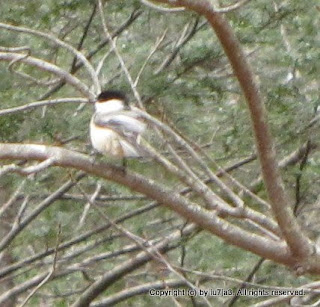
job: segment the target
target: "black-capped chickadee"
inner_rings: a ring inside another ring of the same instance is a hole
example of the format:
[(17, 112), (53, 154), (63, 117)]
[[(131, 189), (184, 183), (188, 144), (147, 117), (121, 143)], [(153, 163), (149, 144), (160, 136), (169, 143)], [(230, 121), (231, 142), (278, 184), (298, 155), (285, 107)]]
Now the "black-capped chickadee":
[(140, 144), (141, 134), (146, 130), (146, 125), (135, 111), (131, 110), (126, 96), (123, 92), (115, 90), (108, 90), (100, 93), (95, 102), (95, 112), (90, 123), (90, 132), (91, 142), (94, 149), (103, 154), (106, 154), (114, 157), (121, 158), (139, 157), (143, 156)]

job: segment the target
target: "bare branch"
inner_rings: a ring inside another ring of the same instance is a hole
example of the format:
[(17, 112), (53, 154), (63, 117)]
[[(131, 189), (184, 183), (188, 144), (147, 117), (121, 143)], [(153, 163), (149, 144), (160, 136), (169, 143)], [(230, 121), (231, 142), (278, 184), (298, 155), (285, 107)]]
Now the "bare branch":
[[(114, 38), (121, 34), (126, 29), (142, 14), (142, 10), (137, 10), (135, 9), (127, 20), (112, 34), (112, 38)], [(55, 93), (63, 87), (66, 83), (64, 79), (62, 79), (61, 82), (49, 90), (48, 92), (41, 96), (40, 100), (42, 100), (46, 99)], [(88, 59), (90, 59), (95, 55), (105, 46), (109, 43), (109, 39), (105, 39), (100, 42), (96, 48), (88, 53), (86, 57)], [(72, 72), (73, 75), (76, 71), (77, 71), (83, 66), (83, 62), (78, 62), (75, 66)]]
[(89, 199), (89, 200), (84, 207), (84, 209), (79, 221), (77, 228), (77, 231), (82, 227), (89, 211), (91, 206), (91, 203), (94, 203), (97, 197), (100, 192), (101, 188), (102, 187), (100, 183), (98, 183), (94, 192), (90, 198)]
[(60, 98), (58, 99), (46, 100), (34, 102), (29, 103), (21, 106), (5, 109), (0, 110), (0, 116), (11, 114), (24, 111), (35, 108), (49, 105), (53, 105), (63, 103), (84, 103), (88, 102), (88, 99), (82, 98)]
[[(96, 205), (94, 201), (93, 201), (86, 195), (84, 191), (81, 192), (85, 194), (88, 201), (100, 214), (101, 216), (117, 230), (139, 246), (141, 250), (142, 250), (149, 254), (153, 258), (158, 261), (162, 264), (179, 278), (185, 282), (188, 286), (194, 289), (198, 288), (189, 281), (179, 272), (172, 267), (172, 266), (163, 256), (157, 249), (151, 251), (144, 245), (150, 246), (154, 245), (150, 241), (146, 242), (145, 240), (129, 231), (129, 230), (115, 223)], [(208, 300), (204, 297), (205, 302), (210, 306), (211, 305)], [(78, 184), (78, 188), (80, 188)], [(188, 228), (191, 226), (187, 227)]]
[(137, 101), (139, 106), (143, 107), (142, 103), (141, 98), (138, 92), (131, 76), (121, 55), (117, 48), (115, 41), (111, 35), (108, 29), (105, 19), (103, 9), (102, 1), (98, 0), (98, 7), (102, 24), (103, 30), (105, 35), (110, 42), (113, 50), (117, 57), (120, 63), (121, 67), (125, 74), (130, 84), (132, 90)]
[(134, 296), (144, 294), (148, 294), (151, 289), (154, 290), (169, 288), (174, 288), (183, 286), (187, 286), (183, 280), (175, 279), (171, 279), (169, 280), (152, 282), (133, 287), (127, 288), (112, 295), (111, 295), (104, 299), (91, 305), (92, 307), (96, 307), (111, 306), (124, 301)]
[[(0, 242), (0, 251), (7, 247), (22, 230), (28, 225), (46, 208), (50, 205), (64, 193), (71, 189), (75, 185), (77, 181), (82, 179), (86, 175), (83, 173), (79, 173), (74, 180), (70, 180), (65, 183), (52, 194), (43, 201), (26, 217), (14, 228), (7, 234), (4, 236)], [(55, 160), (54, 156), (51, 157)], [(46, 159), (39, 159), (42, 160), (48, 160)]]
[(159, 6), (155, 4), (151, 1), (147, 0), (140, 0), (143, 4), (153, 9), (157, 10), (161, 12), (165, 12), (174, 13), (184, 11), (185, 9), (184, 7), (178, 8), (173, 8), (161, 6)]
[[(0, 159), (13, 159), (44, 160), (55, 156), (55, 165), (58, 166), (76, 168), (111, 181), (117, 182), (126, 186), (153, 199), (175, 211), (187, 219), (212, 233), (217, 235), (228, 242), (253, 252), (259, 255), (287, 265), (296, 265), (297, 258), (292, 258), (285, 245), (280, 241), (276, 242), (246, 231), (225, 221), (210, 211), (205, 209), (163, 186), (157, 184), (149, 178), (127, 171), (125, 174), (122, 169), (113, 165), (101, 163), (93, 163), (88, 156), (58, 147), (51, 147), (42, 145), (12, 144), (0, 144)], [(319, 262), (309, 260), (305, 269), (314, 272), (320, 271)]]
[(36, 288), (31, 291), (31, 292), (19, 307), (24, 307), (30, 299), (36, 292), (48, 282), (53, 275), (56, 269), (57, 255), (59, 245), (60, 241), (61, 231), (61, 225), (59, 225), (59, 227), (57, 235), (55, 249), (54, 258), (51, 270), (50, 269), (49, 273), (46, 278), (45, 278), (40, 282)]
[[(21, 61), (21, 57), (20, 59), (16, 59), (10, 62), (8, 68), (8, 69), (11, 73), (16, 74), (20, 77), (27, 80), (31, 81), (31, 84), (34, 84), (44, 86), (48, 86), (53, 85), (59, 82), (60, 80), (61, 79), (48, 80), (50, 81), (41, 80), (37, 79), (32, 76), (28, 74), (14, 69), (14, 65), (15, 63), (19, 63)], [(27, 58), (31, 53), (29, 49), (26, 51), (28, 51), (27, 54), (25, 54), (24, 58)], [(9, 49), (13, 49), (13, 52), (16, 52), (18, 48), (6, 48)]]
[(57, 66), (45, 61), (30, 56), (26, 57), (24, 56), (26, 55), (11, 53), (6, 53), (0, 52), (0, 61), (9, 61), (18, 60), (23, 63), (34, 66), (44, 71), (50, 72), (63, 79), (68, 83), (74, 87), (86, 97), (93, 101), (95, 99), (95, 95), (91, 92), (86, 85), (77, 78), (73, 76), (67, 72)]
[(18, 227), (18, 225), (20, 225), (22, 218), (25, 212), (30, 199), (30, 197), (28, 196), (26, 196), (23, 201), (16, 216), (14, 221), (13, 224), (12, 228)]
[[(159, 6), (148, 0), (140, 0), (142, 3), (149, 7), (157, 10), (163, 12), (180, 12), (185, 10), (185, 8), (182, 2), (176, 1), (164, 0), (166, 1), (159, 0), (161, 1), (154, 0), (154, 2), (158, 2), (176, 6), (176, 8), (174, 8)], [(226, 13), (231, 12), (238, 9), (248, 3), (251, 0), (239, 0), (238, 2), (232, 5), (230, 5), (226, 7), (216, 7), (219, 5), (218, 1), (212, 1), (216, 3), (210, 4), (211, 6), (210, 8), (216, 13)]]
[[(26, 180), (23, 180), (19, 185), (18, 187), (10, 198), (7, 202), (1, 205), (0, 212), (0, 218), (8, 208), (15, 202), (20, 192), (24, 186), (26, 182)], [(0, 178), (1, 176), (1, 168), (0, 170)]]
[[(80, 40), (77, 46), (77, 50), (81, 50), (86, 37), (87, 37), (89, 29), (91, 25), (93, 20), (96, 13), (96, 10), (97, 4), (95, 3), (94, 2), (91, 14), (84, 28), (84, 30)], [(70, 72), (72, 74), (75, 72), (76, 68), (77, 60), (77, 56), (75, 56), (73, 61), (71, 65)]]
[[(290, 166), (294, 165), (302, 159), (308, 147), (308, 141), (301, 146), (279, 161), (279, 168), (284, 169)], [(259, 177), (251, 184), (250, 189), (251, 191), (255, 192), (263, 180), (262, 177)], [(311, 143), (310, 146), (310, 150), (313, 150), (317, 148), (317, 146), (315, 143)]]
[(83, 64), (85, 66), (91, 77), (93, 84), (95, 88), (95, 92), (97, 93), (101, 92), (99, 81), (94, 69), (90, 63), (84, 55), (79, 51), (72, 46), (64, 42), (58, 38), (57, 38), (51, 34), (46, 33), (39, 31), (23, 27), (15, 26), (7, 24), (1, 23), (0, 24), (0, 28), (8, 30), (35, 35), (44, 39), (49, 40), (57, 45), (66, 49), (75, 55)]
[[(13, 272), (25, 266), (54, 253), (54, 248), (50, 248), (37, 254), (6, 267), (0, 270), (0, 279), (4, 278), (4, 277)], [(92, 236), (100, 233), (110, 228), (112, 224), (104, 224), (104, 225), (93, 229), (59, 245), (58, 250), (63, 250), (68, 248), (74, 245), (82, 242), (88, 239)], [(143, 213), (147, 212), (153, 209), (159, 205), (153, 202), (153, 203), (127, 213), (114, 220), (115, 223), (119, 223)]]
[(83, 307), (87, 306), (102, 292), (124, 275), (132, 271), (141, 266), (152, 259), (153, 253), (158, 252), (162, 253), (170, 249), (169, 243), (173, 241), (181, 238), (185, 235), (189, 234), (194, 231), (196, 225), (190, 225), (184, 229), (183, 233), (177, 231), (169, 236), (164, 240), (157, 244), (148, 248), (147, 251), (142, 251), (132, 259), (130, 259), (119, 265), (115, 267), (111, 270), (107, 272), (99, 279), (92, 284), (76, 301), (71, 307)]
[[(249, 282), (251, 282), (253, 278), (256, 273), (260, 268), (265, 261), (265, 259), (264, 258), (260, 258), (258, 262), (254, 265), (252, 269), (244, 281), (237, 290), (237, 293), (239, 289), (243, 289), (247, 287), (246, 283)], [(237, 300), (242, 297), (238, 295), (234, 295), (228, 303), (228, 307), (233, 307)]]
[(4, 47), (0, 46), (0, 51), (3, 52), (14, 52), (21, 53), (23, 51), (27, 51), (27, 54), (30, 55), (31, 51), (30, 47), (29, 46), (13, 47)]
[(14, 172), (23, 175), (28, 175), (36, 173), (42, 171), (47, 168), (54, 164), (54, 158), (50, 158), (36, 165), (23, 168), (19, 166), (13, 166), (13, 164), (10, 168), (10, 172)]
[(243, 201), (224, 184), (223, 181), (218, 178), (207, 166), (191, 146), (187, 142), (168, 126), (164, 124), (144, 111), (135, 108), (133, 109), (141, 115), (141, 116), (154, 125), (164, 131), (170, 136), (174, 138), (177, 143), (187, 150), (194, 159), (202, 168), (209, 177), (211, 181), (218, 185), (232, 200), (239, 208), (243, 207)]
[(317, 123), (319, 120), (320, 122), (320, 114), (318, 114), (311, 120), (310, 121), (306, 127), (306, 129), (311, 127)]
[(178, 54), (181, 49), (187, 44), (187, 42), (191, 40), (192, 38), (196, 33), (198, 31), (205, 26), (207, 22), (206, 21), (201, 23), (198, 28), (198, 26), (199, 18), (197, 18), (188, 34), (185, 34), (189, 27), (189, 24), (185, 27), (181, 34), (181, 35), (173, 49), (156, 70), (155, 75), (159, 74), (161, 72), (165, 69), (171, 64)]
[(200, 0), (196, 1), (190, 0), (178, 0), (174, 1), (166, 0), (156, 0), (156, 2), (170, 4), (177, 6), (185, 6), (187, 9), (192, 10), (206, 17), (216, 34), (228, 58), (233, 69), (234, 74), (238, 80), (246, 100), (248, 108), (250, 112), (257, 151), (268, 196), (275, 216), (287, 243), (292, 251), (297, 257), (303, 258), (311, 254), (313, 249), (309, 240), (303, 233), (293, 214), (292, 207), (292, 200), (286, 192), (282, 178), (279, 169), (274, 148), (273, 141), (268, 123), (266, 110), (261, 96), (257, 82), (247, 58), (229, 23), (222, 15), (217, 13), (212, 6), (210, 1), (206, 0)]
[(8, 291), (4, 293), (0, 296), (0, 303), (1, 305), (8, 301), (11, 298), (9, 297), (15, 296), (26, 291), (27, 290), (39, 284), (40, 283), (47, 277), (48, 273), (46, 272), (44, 272), (34, 277), (29, 279), (23, 283), (18, 285), (14, 287)]
[(144, 62), (139, 71), (135, 79), (134, 83), (133, 83), (135, 87), (136, 87), (139, 81), (141, 75), (146, 66), (150, 59), (157, 50), (160, 44), (161, 44), (165, 37), (167, 32), (167, 28), (159, 39), (158, 37), (154, 47), (153, 48)]
[(220, 8), (222, 7), (217, 8), (213, 8), (216, 13), (227, 13), (238, 9), (246, 4), (252, 0), (239, 0), (238, 2), (232, 5), (226, 7)]

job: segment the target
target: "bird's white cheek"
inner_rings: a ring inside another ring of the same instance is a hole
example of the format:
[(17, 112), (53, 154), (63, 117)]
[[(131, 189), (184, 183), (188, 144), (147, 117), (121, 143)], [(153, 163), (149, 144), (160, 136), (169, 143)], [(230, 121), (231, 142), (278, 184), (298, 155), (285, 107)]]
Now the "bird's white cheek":
[(104, 102), (97, 102), (95, 105), (96, 112), (103, 113), (109, 113), (121, 111), (123, 110), (124, 106), (122, 101), (115, 99)]

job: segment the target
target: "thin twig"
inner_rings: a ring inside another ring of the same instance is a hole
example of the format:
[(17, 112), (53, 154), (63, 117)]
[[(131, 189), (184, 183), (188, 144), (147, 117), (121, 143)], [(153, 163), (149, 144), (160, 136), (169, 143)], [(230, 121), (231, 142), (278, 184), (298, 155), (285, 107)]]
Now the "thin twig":
[(73, 180), (69, 180), (60, 186), (55, 192), (50, 195), (44, 200), (27, 216), (21, 221), (18, 227), (12, 228), (10, 232), (4, 236), (0, 242), (0, 251), (4, 250), (14, 239), (24, 228), (28, 225), (44, 210), (54, 202), (62, 195), (66, 192), (70, 190), (75, 184), (75, 182), (80, 180), (86, 176), (86, 174), (80, 171)]
[(156, 126), (169, 135), (174, 138), (177, 143), (185, 148), (190, 154), (199, 164), (212, 181), (220, 187), (222, 191), (226, 193), (236, 205), (239, 208), (243, 207), (243, 201), (230, 189), (212, 172), (195, 151), (184, 139), (168, 126), (164, 124), (144, 111), (135, 108), (134, 110), (140, 114), (147, 120), (151, 123)]
[(181, 12), (185, 10), (185, 8), (184, 7), (178, 8), (165, 7), (157, 5), (147, 0), (140, 0), (143, 4), (153, 9), (157, 10), (161, 12), (172, 13)]
[(19, 166), (13, 164), (9, 165), (6, 166), (1, 169), (0, 170), (0, 176), (1, 176), (10, 172), (19, 173), (17, 174), (26, 175), (34, 174), (36, 173), (44, 170), (51, 166), (55, 161), (55, 159), (54, 158), (50, 158), (46, 160), (42, 162), (41, 162), (36, 165), (23, 168)]
[(173, 49), (170, 53), (164, 60), (161, 64), (155, 71), (155, 75), (161, 73), (164, 69), (168, 68), (173, 61), (179, 53), (179, 52), (192, 38), (195, 34), (207, 24), (207, 21), (202, 22), (198, 28), (199, 18), (196, 18), (194, 23), (189, 33), (187, 35), (186, 33), (189, 28), (190, 23), (187, 24), (184, 28), (178, 40)]
[(28, 203), (30, 199), (30, 196), (26, 196), (19, 209), (17, 216), (15, 218), (15, 222), (14, 220), (12, 228), (18, 227), (20, 224), (23, 216), (27, 207)]
[[(3, 204), (1, 204), (0, 211), (0, 218), (5, 212), (5, 211), (13, 205), (17, 199), (26, 182), (26, 180), (23, 180), (19, 185), (18, 187), (7, 202)], [(0, 178), (1, 176), (1, 168), (0, 170)]]
[[(151, 253), (145, 245), (153, 245), (150, 241), (146, 241), (140, 237), (134, 234), (128, 230), (116, 223), (112, 220), (96, 205), (94, 201), (92, 203), (91, 200), (82, 189), (78, 183), (77, 186), (79, 189), (87, 199), (87, 200), (99, 213), (103, 218), (115, 228), (122, 233), (128, 238), (138, 245), (140, 248), (142, 250), (149, 254), (153, 258), (163, 264), (173, 273), (179, 278), (185, 282), (189, 287), (193, 289), (197, 289), (197, 286), (193, 284), (189, 281), (180, 273), (176, 270), (173, 267), (163, 256), (156, 248)], [(208, 306), (212, 306), (207, 298), (203, 297)]]
[(167, 28), (159, 39), (158, 37), (155, 45), (151, 51), (143, 64), (140, 69), (133, 84), (134, 84), (135, 88), (137, 86), (141, 75), (146, 66), (150, 59), (157, 50), (160, 44), (161, 44), (165, 37), (167, 32)]
[(240, 1), (232, 5), (226, 7), (216, 8), (215, 6), (214, 11), (217, 13), (227, 13), (238, 9), (246, 4), (252, 0), (240, 0)]
[(31, 53), (31, 48), (29, 46), (13, 47), (6, 47), (0, 46), (0, 51), (3, 52), (14, 52), (21, 53), (23, 51), (27, 51), (27, 54), (30, 55)]
[(39, 31), (24, 27), (20, 27), (7, 24), (3, 23), (0, 23), (0, 28), (6, 29), (6, 30), (24, 33), (35, 35), (39, 37), (43, 38), (52, 42), (58, 46), (62, 47), (66, 49), (75, 55), (83, 64), (86, 68), (90, 75), (95, 88), (95, 92), (98, 93), (101, 91), (100, 84), (94, 69), (90, 63), (84, 55), (79, 51), (69, 44), (68, 44), (51, 34)]
[[(9, 266), (5, 267), (0, 270), (0, 279), (2, 279), (9, 274), (23, 267), (36, 261), (46, 257), (54, 253), (54, 249), (50, 248), (44, 251), (30, 257), (22, 260)], [(59, 250), (64, 250), (75, 245), (87, 240), (93, 236), (103, 232), (107, 230), (112, 226), (110, 224), (106, 224), (95, 228), (80, 235), (79, 236), (61, 244), (60, 243)], [(154, 202), (145, 206), (129, 212), (121, 216), (114, 220), (115, 223), (120, 223), (144, 213), (148, 212), (155, 208), (159, 205)]]
[(84, 206), (84, 209), (79, 221), (78, 225), (76, 229), (78, 232), (83, 225), (89, 211), (91, 206), (91, 203), (95, 201), (100, 192), (102, 186), (101, 183), (98, 183), (94, 192), (90, 198), (90, 202), (86, 202), (88, 203)]
[[(256, 273), (260, 268), (265, 260), (264, 258), (260, 258), (258, 262), (254, 265), (252, 269), (248, 275), (245, 279), (243, 284), (241, 284), (239, 288), (236, 290), (237, 292), (247, 287), (247, 282), (251, 282), (253, 278)], [(241, 296), (239, 295), (234, 295), (228, 304), (228, 307), (232, 307)]]
[[(113, 39), (119, 35), (133, 23), (142, 13), (142, 11), (140, 10), (135, 9), (130, 16), (112, 35)], [(43, 100), (46, 99), (51, 96), (62, 88), (66, 83), (66, 81), (62, 78), (61, 77), (61, 82), (52, 88), (40, 97), (39, 100)], [(95, 49), (89, 52), (85, 57), (89, 60), (95, 55), (105, 46), (109, 43), (109, 39), (103, 39), (98, 45)], [(72, 74), (73, 74), (77, 71), (83, 66), (83, 62), (78, 62), (75, 66), (75, 67)], [(95, 98), (94, 96), (93, 99)]]
[[(96, 8), (97, 4), (95, 2), (90, 16), (84, 28), (84, 30), (80, 40), (77, 47), (77, 50), (81, 50), (85, 39), (87, 36), (89, 29), (94, 17), (96, 12)], [(71, 65), (70, 72), (71, 74), (75, 73), (76, 69), (77, 60), (77, 56), (75, 56)]]
[(295, 202), (293, 210), (293, 211), (296, 217), (297, 216), (300, 203), (301, 199), (301, 181), (303, 173), (303, 171), (307, 164), (309, 155), (311, 150), (311, 142), (309, 139), (306, 144), (306, 149), (304, 154), (301, 160), (299, 168), (299, 172), (296, 176), (295, 189)]
[(61, 78), (67, 83), (71, 85), (80, 92), (86, 97), (93, 101), (95, 98), (95, 96), (84, 83), (74, 76), (67, 72), (61, 68), (53, 64), (37, 58), (29, 56), (27, 57), (23, 54), (12, 53), (0, 52), (0, 61), (6, 61), (10, 62), (14, 60), (18, 60), (23, 63), (37, 67), (38, 69), (52, 73)]
[(32, 76), (26, 73), (14, 69), (14, 64), (19, 63), (23, 58), (27, 58), (30, 54), (30, 50), (28, 50), (28, 53), (23, 57), (15, 59), (10, 62), (8, 66), (8, 70), (12, 73), (15, 74), (24, 79), (31, 81), (31, 84), (35, 84), (41, 86), (48, 86), (56, 84), (61, 80), (59, 78), (47, 81), (43, 80), (39, 80)]
[(55, 272), (56, 268), (57, 259), (58, 249), (60, 243), (61, 233), (61, 224), (59, 224), (58, 228), (58, 232), (57, 234), (55, 248), (54, 257), (51, 270), (49, 272), (46, 278), (44, 278), (41, 282), (27, 297), (19, 307), (24, 307), (30, 299), (31, 297), (35, 295), (36, 292), (48, 282)]
[(122, 69), (124, 72), (127, 78), (128, 79), (132, 90), (139, 106), (139, 107), (143, 107), (142, 101), (140, 96), (135, 86), (132, 78), (121, 55), (117, 48), (116, 44), (109, 31), (106, 22), (104, 15), (102, 1), (98, 0), (98, 6), (101, 20), (103, 28), (104, 33), (110, 42), (113, 50), (117, 57)]

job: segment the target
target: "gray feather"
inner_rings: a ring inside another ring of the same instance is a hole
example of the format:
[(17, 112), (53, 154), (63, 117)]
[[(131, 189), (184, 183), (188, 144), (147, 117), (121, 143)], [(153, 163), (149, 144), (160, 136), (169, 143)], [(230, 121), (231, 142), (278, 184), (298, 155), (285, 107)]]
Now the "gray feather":
[(136, 138), (139, 134), (143, 133), (147, 125), (131, 115), (135, 114), (129, 111), (127, 112), (123, 112), (108, 114), (100, 113), (96, 113), (94, 117), (94, 123), (99, 126), (105, 127), (113, 130), (121, 135), (128, 137), (132, 137)]

